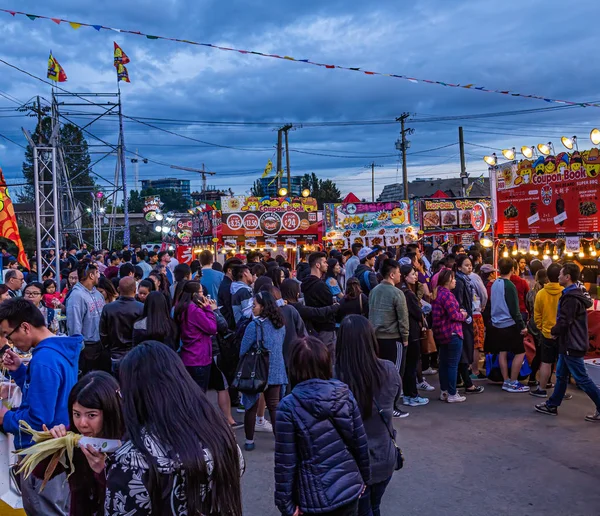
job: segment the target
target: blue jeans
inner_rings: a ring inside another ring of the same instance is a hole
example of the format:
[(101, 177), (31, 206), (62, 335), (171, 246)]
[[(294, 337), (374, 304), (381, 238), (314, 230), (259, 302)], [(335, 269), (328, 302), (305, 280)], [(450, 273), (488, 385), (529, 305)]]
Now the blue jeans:
[(558, 360), (556, 368), (556, 383), (554, 391), (547, 403), (548, 406), (555, 407), (559, 407), (566, 393), (568, 382), (568, 373), (570, 372), (576, 383), (591, 399), (594, 403), (598, 411), (600, 411), (600, 390), (588, 376), (583, 357), (573, 357), (568, 355), (560, 354)]
[(365, 491), (359, 500), (358, 512), (358, 516), (380, 516), (380, 506), (382, 498), (391, 479), (391, 477), (385, 481), (367, 486)]
[(211, 369), (211, 364), (205, 366), (186, 366), (187, 370), (190, 375), (206, 394), (208, 389)]
[(456, 395), (456, 390), (458, 367), (462, 352), (462, 338), (457, 335), (453, 335), (449, 344), (445, 345), (439, 345), (438, 349), (439, 357), (439, 373), (440, 387), (442, 391), (447, 391), (449, 395)]

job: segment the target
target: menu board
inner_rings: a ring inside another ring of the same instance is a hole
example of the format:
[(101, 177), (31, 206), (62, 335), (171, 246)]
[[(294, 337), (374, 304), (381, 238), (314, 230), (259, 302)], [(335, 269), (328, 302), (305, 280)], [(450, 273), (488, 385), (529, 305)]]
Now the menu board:
[(287, 238), (292, 237), (303, 239), (310, 237), (317, 239), (319, 234), (319, 222), (321, 218), (321, 213), (317, 211), (316, 199), (303, 197), (269, 198), (234, 196), (222, 198), (222, 237), (273, 238), (279, 236)]
[(196, 214), (192, 218), (192, 241), (194, 245), (204, 245), (213, 243), (215, 238), (219, 238), (221, 235), (221, 212), (217, 209), (210, 209)]
[(589, 236), (600, 231), (600, 215), (598, 208), (600, 165), (600, 154), (597, 148), (580, 152), (561, 153), (556, 156), (542, 156), (535, 161), (529, 160), (504, 164), (495, 168), (497, 233), (499, 237), (508, 237), (518, 235), (538, 236), (546, 238), (569, 234), (583, 236)]
[(451, 231), (457, 231), (474, 230), (472, 225), (471, 218), (473, 207), (479, 204), (488, 207), (492, 206), (489, 198), (451, 198), (443, 199), (433, 198), (431, 199), (421, 199), (420, 204), (421, 226), (425, 234), (435, 232), (435, 233)]

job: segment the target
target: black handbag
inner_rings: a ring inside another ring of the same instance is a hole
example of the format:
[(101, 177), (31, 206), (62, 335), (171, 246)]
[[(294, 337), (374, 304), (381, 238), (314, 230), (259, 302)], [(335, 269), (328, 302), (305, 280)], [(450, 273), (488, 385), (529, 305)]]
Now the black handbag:
[(383, 414), (383, 411), (375, 399), (373, 399), (376, 406), (379, 414), (387, 429), (396, 452), (396, 460), (394, 470), (399, 470), (403, 468), (404, 462), (404, 457), (401, 449), (398, 445), (395, 439), (395, 433), (391, 430), (388, 422)]
[(264, 346), (264, 331), (262, 325), (255, 319), (255, 324), (257, 328), (257, 342), (240, 360), (232, 385), (232, 387), (245, 394), (258, 394), (264, 392), (268, 385), (269, 363), (269, 351)]

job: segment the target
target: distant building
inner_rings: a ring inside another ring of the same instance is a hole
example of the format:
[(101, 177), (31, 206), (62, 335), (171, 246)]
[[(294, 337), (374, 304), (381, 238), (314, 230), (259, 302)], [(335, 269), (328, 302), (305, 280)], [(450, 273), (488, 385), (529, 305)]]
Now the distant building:
[[(278, 196), (277, 181), (272, 177), (265, 178), (261, 178), (260, 181), (265, 196), (276, 197)], [(293, 196), (300, 196), (302, 189), (302, 180), (304, 176), (291, 176), (291, 191), (288, 191), (288, 195)], [(281, 186), (289, 190), (288, 187), (287, 177), (285, 174), (281, 179)]]
[[(416, 198), (430, 197), (438, 191), (441, 191), (450, 197), (462, 197), (461, 178), (449, 178), (445, 179), (435, 178), (423, 178), (409, 182), (409, 198)], [(404, 199), (402, 183), (393, 183), (395, 184), (385, 185), (380, 195), (377, 200), (381, 202), (397, 201)], [(483, 197), (490, 196), (489, 179), (486, 177), (480, 179), (476, 177), (469, 177), (469, 185), (473, 184), (469, 197)]]
[(204, 202), (209, 201), (220, 201), (220, 197), (233, 195), (233, 191), (231, 189), (225, 190), (221, 190), (214, 187), (209, 186), (206, 190), (200, 191), (196, 191), (191, 194), (192, 206), (196, 206)]
[(146, 180), (142, 180), (142, 188), (143, 190), (152, 188), (160, 193), (160, 190), (173, 190), (180, 193), (186, 200), (189, 204), (191, 201), (191, 195), (190, 180), (173, 178), (164, 178), (166, 179)]

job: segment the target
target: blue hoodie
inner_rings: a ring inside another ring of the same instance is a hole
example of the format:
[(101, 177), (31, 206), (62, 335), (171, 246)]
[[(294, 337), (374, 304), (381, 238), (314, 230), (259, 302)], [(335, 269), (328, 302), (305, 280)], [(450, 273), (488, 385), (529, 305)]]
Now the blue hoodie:
[(60, 424), (69, 425), (68, 398), (71, 390), (77, 381), (79, 356), (82, 348), (83, 337), (79, 335), (71, 337), (50, 337), (43, 340), (33, 349), (29, 366), (22, 364), (20, 368), (10, 374), (22, 391), (22, 401), (21, 406), (4, 414), (3, 430), (14, 435), (16, 450), (33, 445), (30, 435), (19, 431), (19, 420), (25, 420), (34, 430), (42, 430), (43, 423), (49, 428)]

